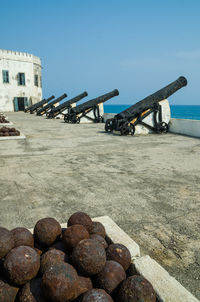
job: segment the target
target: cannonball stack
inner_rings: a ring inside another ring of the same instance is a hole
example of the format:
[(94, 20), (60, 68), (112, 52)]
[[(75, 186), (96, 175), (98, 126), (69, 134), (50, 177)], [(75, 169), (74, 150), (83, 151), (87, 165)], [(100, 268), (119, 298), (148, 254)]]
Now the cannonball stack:
[(0, 115), (0, 123), (9, 123), (9, 122), (5, 117), (4, 115)]
[(99, 222), (92, 222), (91, 218), (86, 213), (80, 212), (76, 212), (67, 220), (67, 229), (62, 229), (59, 223), (56, 219), (48, 217), (39, 220), (35, 225), (33, 236), (27, 228), (17, 227), (10, 231), (0, 226), (0, 302), (67, 302), (71, 301), (78, 302), (156, 302), (156, 296), (152, 286), (148, 281), (141, 276), (137, 275), (129, 276), (128, 269), (131, 263), (131, 256), (129, 250), (123, 245), (119, 243), (109, 244), (106, 240), (106, 234), (104, 226)]
[(20, 131), (16, 130), (15, 128), (1, 127), (0, 130), (0, 136), (20, 136)]

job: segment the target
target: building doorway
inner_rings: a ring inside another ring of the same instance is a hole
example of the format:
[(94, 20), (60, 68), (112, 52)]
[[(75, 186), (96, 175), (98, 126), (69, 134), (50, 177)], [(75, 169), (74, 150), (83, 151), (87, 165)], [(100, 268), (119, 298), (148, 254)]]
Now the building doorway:
[(14, 109), (15, 113), (17, 111), (24, 111), (24, 110), (28, 105), (28, 98), (26, 97), (15, 97), (14, 100)]

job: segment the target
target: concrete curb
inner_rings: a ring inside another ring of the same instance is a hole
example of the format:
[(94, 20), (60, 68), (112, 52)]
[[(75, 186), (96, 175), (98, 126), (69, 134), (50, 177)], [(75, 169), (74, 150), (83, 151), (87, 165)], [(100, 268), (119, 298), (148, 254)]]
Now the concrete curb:
[(7, 140), (19, 140), (26, 139), (26, 136), (22, 134), (19, 136), (10, 136), (0, 137), (0, 141)]
[(0, 127), (3, 126), (9, 126), (14, 124), (11, 122), (7, 123), (0, 123)]

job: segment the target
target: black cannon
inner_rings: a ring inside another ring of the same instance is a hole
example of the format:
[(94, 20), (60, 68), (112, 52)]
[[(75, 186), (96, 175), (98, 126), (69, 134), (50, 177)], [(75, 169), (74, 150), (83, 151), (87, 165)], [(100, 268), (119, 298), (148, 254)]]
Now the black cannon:
[[(129, 134), (134, 135), (135, 131), (135, 127), (137, 124), (141, 124), (155, 132), (160, 133), (164, 133), (168, 132), (168, 124), (162, 121), (162, 110), (161, 106), (159, 102), (167, 98), (181, 88), (187, 85), (187, 81), (185, 77), (179, 77), (178, 79), (163, 88), (151, 95), (138, 102), (127, 109), (114, 116), (114, 118), (106, 120), (105, 129), (106, 132), (119, 131), (123, 135), (127, 135)], [(153, 127), (143, 122), (144, 118), (151, 114), (153, 112)]]
[(59, 102), (63, 99), (67, 97), (67, 94), (65, 93), (59, 97), (51, 102), (47, 104), (43, 107), (38, 110), (36, 114), (40, 116), (46, 113), (48, 112), (46, 111), (53, 109), (51, 108), (55, 108), (55, 104)]
[(44, 105), (56, 97), (53, 95), (52, 96), (46, 99), (42, 99), (42, 100), (26, 108), (25, 108), (24, 112), (27, 113), (29, 110), (31, 114), (36, 110)]
[[(75, 107), (70, 109), (70, 112), (64, 115), (64, 121), (68, 123), (79, 123), (82, 117), (86, 117), (87, 119), (92, 121), (96, 123), (103, 122), (103, 118), (100, 114), (99, 109), (99, 104), (102, 103), (106, 102), (106, 101), (115, 96), (119, 95), (119, 91), (116, 89), (104, 95), (103, 95), (88, 101)], [(88, 112), (89, 114), (92, 110), (93, 111), (94, 117), (88, 116)]]
[(46, 114), (47, 118), (55, 118), (57, 115), (62, 114), (63, 111), (67, 110), (68, 115), (69, 114), (72, 107), (72, 104), (76, 103), (89, 94), (86, 91), (69, 100), (64, 102), (58, 106), (54, 107), (49, 111)]

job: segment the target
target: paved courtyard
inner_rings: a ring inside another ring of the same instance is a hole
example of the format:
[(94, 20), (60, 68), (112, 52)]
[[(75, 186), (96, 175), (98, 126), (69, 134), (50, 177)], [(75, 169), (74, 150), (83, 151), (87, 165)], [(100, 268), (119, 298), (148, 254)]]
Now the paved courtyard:
[(18, 226), (33, 227), (37, 220), (43, 217), (51, 216), (63, 223), (74, 211), (84, 211), (93, 216), (108, 215), (139, 244), (143, 255), (148, 254), (160, 263), (179, 281), (200, 300), (200, 140), (193, 138), (171, 134), (134, 137), (123, 137), (104, 133), (104, 124), (90, 124), (74, 125), (66, 124), (60, 120), (49, 120), (21, 112), (7, 114), (10, 121), (14, 122), (14, 126), (27, 136), (26, 140), (0, 141), (0, 224), (10, 229)]

